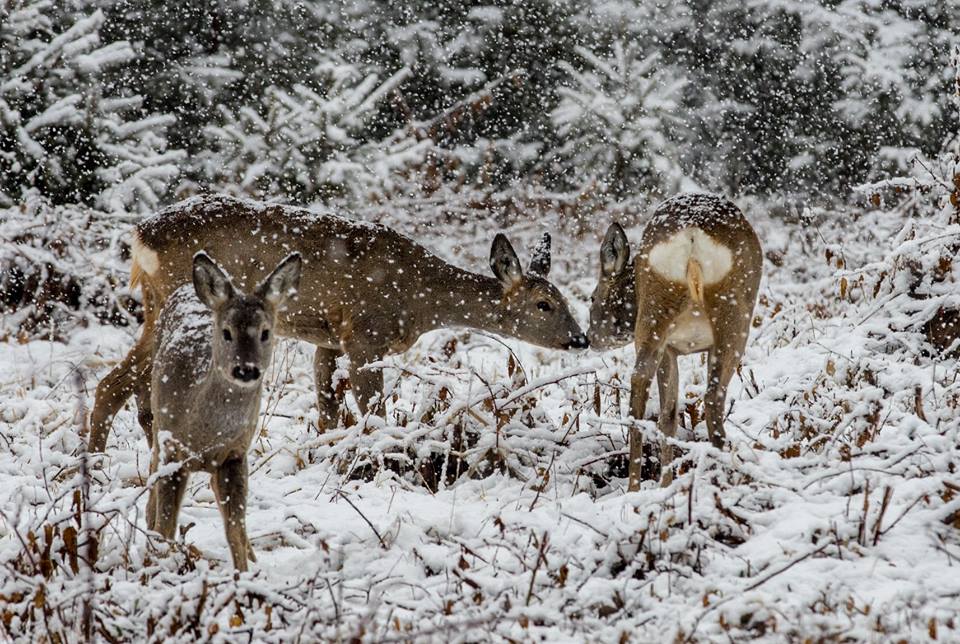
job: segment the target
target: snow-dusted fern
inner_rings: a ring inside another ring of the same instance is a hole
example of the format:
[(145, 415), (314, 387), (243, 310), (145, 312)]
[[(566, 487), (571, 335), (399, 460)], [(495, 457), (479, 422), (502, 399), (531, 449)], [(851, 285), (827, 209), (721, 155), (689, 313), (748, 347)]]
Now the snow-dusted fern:
[(32, 2), (17, 1), (0, 8), (0, 205), (11, 205), (20, 201), (22, 188), (32, 186), (57, 203), (92, 203), (110, 211), (153, 208), (179, 171), (177, 164), (183, 157), (182, 151), (168, 150), (163, 133), (174, 117), (143, 114), (141, 98), (134, 96), (115, 96), (101, 84), (102, 73), (118, 65), (129, 65), (137, 56), (128, 41), (103, 43), (98, 33), (104, 21), (103, 12), (95, 11), (74, 21), (66, 30), (58, 31), (51, 15), (53, 3), (41, 0)]

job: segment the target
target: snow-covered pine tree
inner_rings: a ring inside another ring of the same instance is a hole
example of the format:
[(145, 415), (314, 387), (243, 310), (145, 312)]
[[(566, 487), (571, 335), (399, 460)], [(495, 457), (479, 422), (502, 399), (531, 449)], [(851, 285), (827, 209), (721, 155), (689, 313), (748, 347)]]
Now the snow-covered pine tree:
[(559, 64), (569, 77), (569, 85), (559, 87), (560, 101), (551, 115), (562, 143), (554, 153), (571, 188), (577, 188), (596, 181), (597, 190), (619, 196), (642, 188), (672, 193), (681, 186), (684, 177), (680, 164), (680, 153), (675, 144), (674, 132), (680, 125), (681, 92), (687, 81), (672, 68), (665, 68), (658, 53), (644, 54), (638, 44), (615, 41), (608, 55), (603, 56), (582, 47), (575, 49), (586, 65), (582, 71), (565, 61)]
[(683, 3), (683, 11), (674, 11), (669, 2), (653, 16), (652, 24), (663, 25), (661, 50), (666, 60), (686, 70), (699, 106), (691, 125), (698, 129), (689, 149), (700, 175), (705, 175), (732, 192), (805, 192), (810, 195), (843, 192), (852, 185), (900, 167), (919, 149), (931, 155), (938, 150), (949, 120), (941, 100), (950, 77), (943, 73), (960, 19), (960, 4), (908, 0), (896, 3), (855, 0), (768, 0), (746, 4), (737, 0), (719, 0), (708, 3)]
[(374, 117), (380, 104), (411, 72), (405, 67), (383, 82), (374, 73), (364, 74), (357, 67), (333, 59), (316, 69), (311, 85), (322, 89), (312, 89), (305, 84), (296, 84), (290, 91), (277, 87), (270, 87), (260, 104), (241, 107), (237, 111), (222, 107), (222, 123), (207, 127), (205, 131), (211, 150), (204, 158), (205, 175), (216, 188), (263, 197), (284, 195), (302, 202), (343, 197), (368, 197), (392, 191), (400, 175), (412, 166), (422, 163), (430, 144), (400, 131), (383, 140), (368, 140), (363, 137), (370, 119)]
[(112, 67), (128, 64), (137, 56), (128, 41), (102, 42), (98, 34), (105, 18), (99, 10), (78, 18), (67, 28), (58, 32), (53, 19), (54, 5), (47, 0), (15, 1), (0, 6), (0, 207), (18, 202), (25, 187), (33, 187), (55, 203), (88, 203), (110, 210), (153, 209), (179, 171), (177, 164), (184, 156), (181, 152), (167, 149), (163, 134), (173, 117), (142, 114), (140, 97), (112, 95), (101, 83), (101, 74)]

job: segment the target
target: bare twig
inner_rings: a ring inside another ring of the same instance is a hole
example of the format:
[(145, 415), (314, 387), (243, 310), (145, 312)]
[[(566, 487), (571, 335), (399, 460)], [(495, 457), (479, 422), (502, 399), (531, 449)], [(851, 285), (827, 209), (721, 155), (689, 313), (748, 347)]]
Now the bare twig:
[(383, 549), (388, 549), (387, 546), (379, 532), (374, 525), (359, 509), (342, 490), (336, 490), (330, 500), (334, 500), (337, 498), (341, 498), (345, 500), (360, 516), (368, 525), (374, 533)]

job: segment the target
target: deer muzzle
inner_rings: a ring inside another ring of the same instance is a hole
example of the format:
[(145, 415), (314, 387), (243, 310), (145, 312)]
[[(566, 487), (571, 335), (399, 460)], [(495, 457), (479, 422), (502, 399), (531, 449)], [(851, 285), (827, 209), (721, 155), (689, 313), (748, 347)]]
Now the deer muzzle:
[(233, 369), (231, 374), (236, 380), (247, 383), (259, 380), (261, 376), (261, 371), (257, 366), (245, 365), (243, 366), (235, 366)]

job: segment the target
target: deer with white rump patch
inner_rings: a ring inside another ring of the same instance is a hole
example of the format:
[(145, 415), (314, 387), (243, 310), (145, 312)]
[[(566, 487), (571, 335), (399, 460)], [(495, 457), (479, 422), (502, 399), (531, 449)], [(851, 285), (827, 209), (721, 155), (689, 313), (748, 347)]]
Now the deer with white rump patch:
[[(661, 447), (662, 484), (672, 481), (673, 448), (667, 439), (675, 436), (678, 410), (678, 355), (708, 351), (708, 377), (704, 405), (704, 415), (710, 440), (717, 447), (723, 447), (725, 436), (723, 425), (726, 391), (746, 345), (762, 272), (762, 251), (756, 233), (738, 208), (725, 198), (704, 194), (681, 194), (660, 204), (645, 227), (637, 256), (631, 260), (629, 245), (622, 227), (616, 223), (610, 225), (600, 249), (600, 277), (592, 298), (588, 336), (593, 347), (606, 350), (634, 340), (637, 359), (631, 379), (630, 411), (635, 420), (643, 417), (651, 383), (656, 373), (660, 399), (658, 429), (664, 438)], [(629, 490), (639, 490), (641, 463), (641, 438), (638, 428), (629, 429)]]
[(189, 279), (192, 254), (206, 248), (236, 277), (239, 286), (255, 283), (288, 252), (299, 251), (304, 259), (304, 275), (299, 294), (278, 319), (277, 333), (317, 345), (314, 361), (321, 430), (336, 425), (339, 407), (332, 382), (338, 357), (346, 353), (350, 359), (350, 382), (361, 413), (382, 393), (382, 372), (363, 367), (387, 354), (405, 351), (426, 331), (447, 327), (471, 327), (517, 338), (552, 349), (586, 348), (587, 341), (559, 291), (546, 279), (550, 266), (549, 236), (545, 236), (525, 273), (510, 243), (500, 233), (493, 238), (489, 261), (494, 277), (468, 272), (444, 261), (410, 239), (386, 227), (288, 206), (272, 205), (221, 196), (191, 198), (142, 222), (134, 232), (132, 280), (143, 288), (144, 322), (140, 338), (125, 358), (98, 385), (91, 420), (90, 451), (104, 451), (112, 417), (132, 393), (137, 395), (141, 424), (150, 436), (149, 374), (156, 315), (168, 295)]
[(298, 253), (289, 256), (248, 295), (238, 290), (228, 276), (202, 251), (193, 257), (193, 284), (180, 287), (170, 295), (160, 314), (156, 334), (151, 387), (152, 407), (157, 411), (153, 424), (151, 474), (160, 472), (148, 499), (147, 526), (170, 540), (174, 535), (181, 503), (192, 471), (208, 471), (236, 569), (246, 571), (248, 559), (256, 561), (244, 527), (248, 477), (247, 453), (255, 432), (260, 408), (263, 377), (271, 357), (278, 312), (299, 286), (302, 262)]

